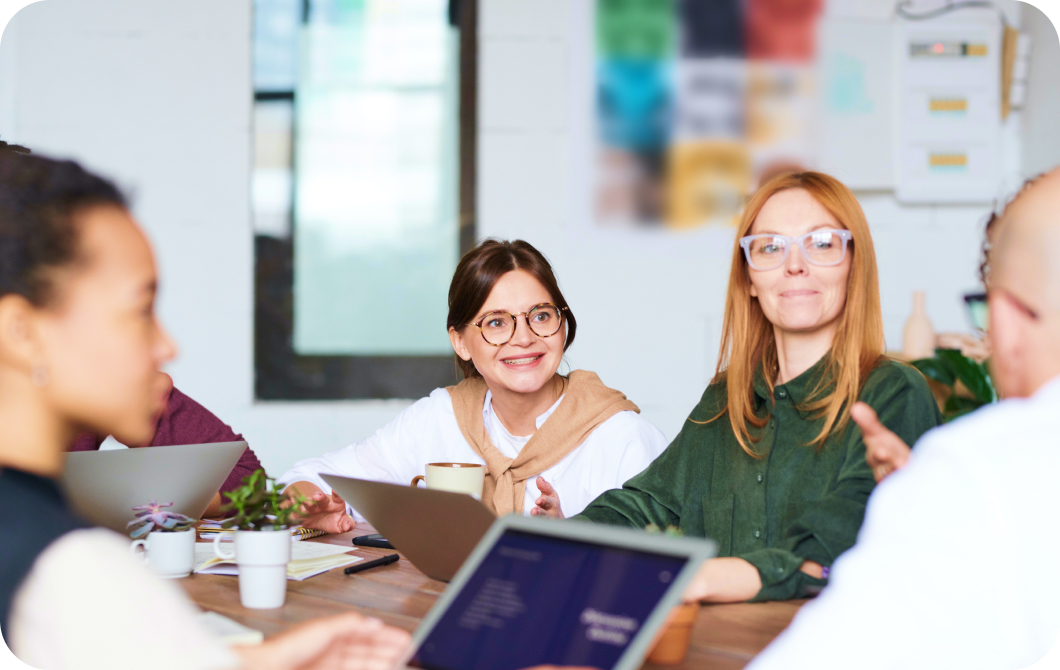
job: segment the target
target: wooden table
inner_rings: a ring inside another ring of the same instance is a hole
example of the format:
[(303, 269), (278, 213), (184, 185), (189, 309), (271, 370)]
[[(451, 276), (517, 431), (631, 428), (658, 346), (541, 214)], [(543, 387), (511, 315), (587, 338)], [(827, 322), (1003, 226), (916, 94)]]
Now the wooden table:
[[(274, 610), (250, 610), (240, 606), (237, 579), (231, 576), (195, 575), (178, 581), (202, 609), (215, 611), (270, 636), (305, 620), (339, 613), (352, 609), (412, 632), (447, 585), (427, 577), (405, 559), (394, 564), (347, 576), (339, 569), (298, 582), (289, 580), (285, 606)], [(804, 601), (789, 601), (751, 604), (707, 605), (702, 608), (695, 624), (689, 656), (682, 665), (656, 667), (730, 670), (741, 668), (785, 628)], [(352, 537), (375, 532), (366, 524), (359, 524), (353, 532), (308, 540), (352, 547)], [(369, 560), (394, 551), (359, 547), (353, 553)]]

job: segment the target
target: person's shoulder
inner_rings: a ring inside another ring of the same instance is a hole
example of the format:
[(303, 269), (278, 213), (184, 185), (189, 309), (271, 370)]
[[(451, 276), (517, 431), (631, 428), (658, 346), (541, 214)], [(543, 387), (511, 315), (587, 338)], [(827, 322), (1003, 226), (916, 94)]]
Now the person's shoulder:
[(702, 422), (712, 420), (724, 411), (728, 405), (727, 382), (723, 375), (712, 380), (705, 389), (701, 396), (699, 401), (688, 416), (697, 422)]
[(876, 387), (884, 385), (911, 386), (928, 388), (926, 381), (922, 373), (912, 365), (886, 356), (882, 356), (867, 377), (865, 387)]
[(971, 413), (950, 422), (932, 431), (924, 440), (925, 452), (951, 453), (952, 457), (960, 459), (1000, 455), (1004, 458), (1016, 458), (1031, 451), (1052, 452), (1060, 453), (1045, 437), (1054, 430), (1055, 418), (1060, 412), (1060, 388), (1051, 397), (1011, 398), (984, 406)]
[(660, 445), (664, 448), (667, 443), (666, 438), (658, 428), (640, 413), (628, 409), (614, 414), (598, 426), (593, 432), (596, 437), (610, 443), (622, 442), (626, 443), (639, 442), (651, 445)]
[(1060, 467), (1060, 450), (1047, 436), (1054, 430), (1055, 418), (1060, 406), (1049, 406), (1034, 399), (1014, 399), (984, 407), (926, 433), (918, 443), (908, 467), (920, 473), (918, 480), (922, 485), (936, 486), (947, 477), (958, 483), (949, 486), (952, 495), (989, 501), (994, 514), (1013, 519), (1022, 518), (1033, 510), (1056, 509), (1060, 502), (1060, 490), (1055, 486), (1056, 472)]
[(452, 399), (445, 388), (436, 388), (427, 396), (417, 400), (403, 410), (399, 416), (408, 419), (425, 419), (436, 416), (452, 416), (454, 413)]
[(81, 574), (91, 574), (91, 568), (112, 565), (114, 561), (118, 561), (119, 565), (127, 565), (134, 562), (129, 551), (128, 540), (112, 531), (100, 528), (80, 528), (66, 533), (54, 541), (41, 554), (35, 567), (40, 567), (47, 570), (54, 568), (65, 569), (75, 565), (78, 572), (85, 571)]
[(881, 357), (866, 379), (858, 398), (872, 405), (872, 399), (879, 397), (888, 397), (898, 394), (910, 394), (921, 401), (934, 403), (934, 397), (924, 375), (916, 368), (910, 364), (887, 357)]

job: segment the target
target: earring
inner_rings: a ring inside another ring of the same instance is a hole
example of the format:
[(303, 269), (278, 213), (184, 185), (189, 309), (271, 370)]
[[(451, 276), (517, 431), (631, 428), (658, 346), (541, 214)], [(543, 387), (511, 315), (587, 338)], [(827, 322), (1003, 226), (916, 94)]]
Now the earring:
[(47, 385), (49, 381), (49, 375), (46, 367), (42, 364), (38, 364), (33, 367), (31, 375), (31, 379), (34, 385), (41, 388)]

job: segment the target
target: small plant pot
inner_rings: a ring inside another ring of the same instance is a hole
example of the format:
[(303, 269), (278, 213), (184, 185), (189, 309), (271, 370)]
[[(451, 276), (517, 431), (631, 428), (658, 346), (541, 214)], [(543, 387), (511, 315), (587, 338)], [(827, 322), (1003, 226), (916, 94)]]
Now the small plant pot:
[(674, 608), (669, 621), (658, 636), (652, 649), (646, 658), (646, 662), (659, 665), (676, 665), (684, 661), (687, 655), (691, 638), (692, 628), (699, 610), (699, 603), (687, 603)]
[(189, 576), (194, 568), (195, 540), (195, 529), (188, 529), (183, 531), (171, 532), (149, 532), (146, 538), (133, 541), (130, 548), (134, 555), (139, 547), (143, 548), (144, 563), (156, 574), (165, 578), (179, 578)]
[[(234, 534), (234, 555), (239, 571), (240, 600), (244, 607), (254, 609), (272, 609), (281, 607), (285, 601), (287, 582), (287, 568), (291, 553), (291, 538), (289, 532), (272, 530), (254, 531), (237, 530)], [(233, 555), (220, 552), (220, 534), (215, 540), (215, 553), (222, 558), (231, 559)]]

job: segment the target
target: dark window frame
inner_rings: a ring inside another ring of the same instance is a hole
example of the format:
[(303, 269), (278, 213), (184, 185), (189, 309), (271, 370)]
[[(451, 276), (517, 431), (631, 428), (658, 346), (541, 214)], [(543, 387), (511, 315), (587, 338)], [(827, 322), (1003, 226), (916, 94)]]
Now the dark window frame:
[[(312, 356), (300, 355), (293, 349), (293, 289), (294, 267), (293, 228), (296, 222), (289, 222), (292, 235), (285, 239), (262, 235), (254, 235), (254, 364), (256, 401), (292, 401), (413, 398), (423, 397), (433, 389), (457, 383), (461, 378), (453, 356), (356, 356), (346, 355)], [(477, 92), (477, 36), (478, 0), (449, 0), (449, 21), (460, 31), (459, 94), (459, 242), (461, 255), (472, 247), (475, 239)], [(295, 100), (295, 91), (260, 91), (255, 93), (255, 102)], [(309, 0), (302, 0), (302, 21), (308, 21)]]

